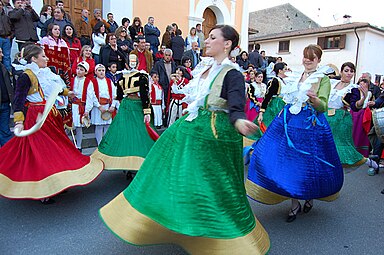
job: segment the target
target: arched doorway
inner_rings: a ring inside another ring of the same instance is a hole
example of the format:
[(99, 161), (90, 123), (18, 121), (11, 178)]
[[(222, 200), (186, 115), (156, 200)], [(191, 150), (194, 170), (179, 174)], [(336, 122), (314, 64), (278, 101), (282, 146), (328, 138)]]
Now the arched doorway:
[(208, 38), (209, 32), (217, 23), (217, 19), (215, 14), (212, 9), (208, 8), (206, 8), (203, 14), (203, 18), (204, 20), (202, 24), (202, 28), (205, 38)]

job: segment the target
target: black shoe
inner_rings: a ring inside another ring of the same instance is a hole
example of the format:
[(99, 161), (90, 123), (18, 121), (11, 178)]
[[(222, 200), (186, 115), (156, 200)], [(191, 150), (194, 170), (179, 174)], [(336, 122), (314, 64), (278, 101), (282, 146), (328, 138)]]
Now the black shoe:
[(286, 221), (287, 222), (289, 223), (294, 221), (296, 218), (297, 213), (300, 213), (301, 211), (301, 204), (299, 203), (297, 207), (295, 209), (291, 209), (287, 218)]
[(42, 204), (47, 205), (55, 203), (55, 200), (51, 198), (45, 198), (41, 200), (40, 200)]
[(82, 149), (81, 148), (77, 148), (80, 153), (82, 153)]
[(384, 188), (381, 192), (381, 194), (384, 194)]
[(131, 182), (133, 179), (132, 173), (129, 171), (127, 171), (126, 176), (126, 180), (127, 180)]
[(303, 211), (304, 213), (308, 213), (312, 208), (313, 206), (314, 205), (310, 203), (310, 200), (306, 200), (304, 204)]

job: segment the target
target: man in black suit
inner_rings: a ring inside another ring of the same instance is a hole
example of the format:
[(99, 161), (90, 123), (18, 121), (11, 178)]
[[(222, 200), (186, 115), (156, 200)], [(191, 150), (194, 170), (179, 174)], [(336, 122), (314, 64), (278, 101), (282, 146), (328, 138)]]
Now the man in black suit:
[(381, 93), (380, 88), (374, 84), (373, 84), (371, 80), (372, 78), (371, 74), (368, 72), (364, 72), (366, 73), (362, 73), (360, 80), (363, 79), (367, 79), (369, 83), (369, 91), (371, 91), (375, 99), (378, 99)]
[(190, 58), (192, 61), (192, 65), (191, 67), (192, 69), (201, 61), (200, 50), (197, 42), (192, 42), (192, 49), (184, 52), (183, 57), (183, 58), (186, 57)]
[(13, 4), (15, 8), (9, 12), (9, 16), (12, 23), (14, 27), (14, 34), (17, 40), (19, 40), (18, 45), (19, 52), (23, 48), (25, 43), (34, 43), (38, 41), (38, 38), (34, 22), (38, 22), (40, 18), (38, 14), (34, 11), (30, 5), (25, 3), (25, 1), (13, 0)]
[[(164, 95), (164, 102), (166, 106), (168, 102), (168, 101), (170, 78), (171, 74), (174, 74), (176, 71), (176, 65), (172, 58), (173, 53), (172, 50), (168, 48), (164, 50), (164, 57), (155, 63), (155, 64), (152, 70), (153, 71), (157, 72), (159, 76), (159, 83), (163, 89)], [(163, 123), (166, 123), (167, 117), (166, 115)]]
[(257, 43), (256, 42), (254, 51), (249, 53), (249, 60), (252, 65), (254, 65), (255, 69), (259, 71), (260, 71), (263, 64), (263, 59), (260, 53), (259, 52), (260, 48), (260, 44)]

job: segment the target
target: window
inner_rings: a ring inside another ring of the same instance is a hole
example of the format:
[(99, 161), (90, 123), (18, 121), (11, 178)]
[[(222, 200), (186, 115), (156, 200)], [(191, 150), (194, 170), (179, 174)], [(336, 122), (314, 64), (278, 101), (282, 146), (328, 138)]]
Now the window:
[(345, 47), (346, 39), (346, 35), (333, 35), (335, 36), (318, 37), (318, 40), (317, 44), (323, 49), (344, 49)]
[(290, 41), (289, 40), (287, 41), (279, 41), (279, 49), (278, 51), (279, 53), (284, 52), (289, 52)]

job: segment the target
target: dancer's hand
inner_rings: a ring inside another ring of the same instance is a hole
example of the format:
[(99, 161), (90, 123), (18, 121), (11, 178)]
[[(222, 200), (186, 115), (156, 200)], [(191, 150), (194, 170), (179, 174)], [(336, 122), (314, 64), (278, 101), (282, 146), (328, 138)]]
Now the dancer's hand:
[(262, 123), (263, 119), (263, 112), (259, 112), (258, 119), (257, 120), (259, 124)]
[(89, 118), (89, 113), (88, 112), (84, 112), (83, 116), (87, 118), (88, 116)]
[(149, 114), (145, 114), (147, 115), (144, 115), (144, 123), (148, 123), (147, 122), (149, 123), (151, 119), (150, 115)]
[(237, 129), (239, 133), (245, 136), (246, 136), (250, 135), (254, 133), (258, 130), (258, 126), (254, 123), (248, 120), (242, 119), (238, 119), (237, 121), (236, 119), (235, 125), (234, 125), (236, 129)]
[(14, 127), (14, 133), (19, 133), (24, 130), (24, 126), (22, 121), (21, 123), (17, 123)]
[(112, 107), (109, 107), (108, 111), (111, 112), (111, 113), (115, 111), (115, 107), (114, 106), (110, 106)]
[(101, 112), (102, 113), (104, 113), (106, 110), (100, 105), (98, 108)]
[(73, 99), (75, 97), (75, 93), (73, 91), (69, 91), (68, 93), (68, 97), (71, 99)]

